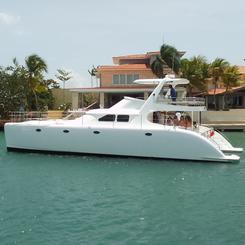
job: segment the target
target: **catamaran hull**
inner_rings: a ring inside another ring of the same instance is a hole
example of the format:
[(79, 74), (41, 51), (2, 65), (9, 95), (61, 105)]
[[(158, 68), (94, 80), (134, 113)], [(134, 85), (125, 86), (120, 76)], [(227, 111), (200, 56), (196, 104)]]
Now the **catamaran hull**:
[(7, 123), (5, 126), (6, 145), (9, 150), (21, 150), (38, 151), (55, 152), (78, 153), (101, 154), (142, 157), (175, 159), (207, 161), (228, 162), (232, 162), (239, 161), (239, 156), (233, 155), (226, 155), (211, 142), (205, 138), (193, 132), (186, 130), (164, 129), (138, 129), (110, 128), (88, 127), (64, 127), (64, 125), (47, 126), (39, 125), (23, 125), (16, 123)]

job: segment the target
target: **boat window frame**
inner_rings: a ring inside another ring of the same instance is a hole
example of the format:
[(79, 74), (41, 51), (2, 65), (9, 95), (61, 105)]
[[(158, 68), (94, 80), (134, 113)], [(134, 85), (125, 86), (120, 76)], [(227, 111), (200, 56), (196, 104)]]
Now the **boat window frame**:
[(130, 116), (125, 114), (121, 114), (117, 115), (117, 122), (129, 122)]
[(98, 118), (98, 121), (103, 122), (114, 122), (116, 118), (116, 115), (114, 114), (108, 114), (104, 115), (102, 117)]

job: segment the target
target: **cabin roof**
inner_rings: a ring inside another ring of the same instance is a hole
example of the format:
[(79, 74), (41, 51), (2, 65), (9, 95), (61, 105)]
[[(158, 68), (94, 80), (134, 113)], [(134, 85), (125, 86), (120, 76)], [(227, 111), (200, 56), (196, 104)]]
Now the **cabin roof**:
[(123, 108), (119, 110), (115, 108), (116, 109), (112, 108), (107, 108), (109, 109), (96, 109), (90, 110), (85, 113), (88, 115), (102, 115), (100, 116), (109, 114), (120, 115), (137, 115), (139, 114), (139, 110), (133, 109), (125, 109)]

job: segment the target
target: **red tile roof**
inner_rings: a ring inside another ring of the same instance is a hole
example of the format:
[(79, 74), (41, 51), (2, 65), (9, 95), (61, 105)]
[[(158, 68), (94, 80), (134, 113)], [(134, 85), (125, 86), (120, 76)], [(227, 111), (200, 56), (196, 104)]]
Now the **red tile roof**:
[(223, 88), (217, 88), (216, 91), (213, 89), (208, 90), (208, 95), (212, 95), (217, 94), (215, 95), (220, 94), (221, 94), (225, 92), (225, 89)]
[[(243, 86), (233, 87), (231, 88), (229, 92), (235, 92), (241, 90), (241, 89), (245, 89), (245, 85), (241, 85)], [(221, 94), (225, 93), (226, 89), (224, 88), (217, 88), (215, 94), (218, 95), (216, 94)], [(208, 95), (214, 95), (214, 89), (211, 89), (208, 91)]]
[[(134, 54), (130, 55), (116, 56), (112, 58), (114, 63), (115, 64), (119, 64), (119, 61), (122, 60), (135, 60), (140, 59), (140, 60), (144, 59), (148, 59), (152, 56), (161, 54), (160, 53), (160, 51), (151, 51), (153, 52), (148, 52), (144, 54)], [(183, 51), (178, 51), (181, 57), (186, 53)]]
[(159, 51), (156, 51), (152, 52), (148, 52), (145, 54), (136, 54), (128, 55), (118, 56), (112, 57), (114, 64), (119, 64), (119, 61), (122, 60), (135, 60), (140, 59), (140, 60), (144, 59), (148, 59), (153, 55), (159, 55), (160, 53)]
[(98, 72), (107, 70), (109, 71), (110, 70), (116, 71), (117, 70), (133, 70), (131, 71), (136, 70), (151, 70), (150, 68), (145, 65), (147, 64), (126, 64), (124, 65), (105, 66), (100, 66), (97, 68)]

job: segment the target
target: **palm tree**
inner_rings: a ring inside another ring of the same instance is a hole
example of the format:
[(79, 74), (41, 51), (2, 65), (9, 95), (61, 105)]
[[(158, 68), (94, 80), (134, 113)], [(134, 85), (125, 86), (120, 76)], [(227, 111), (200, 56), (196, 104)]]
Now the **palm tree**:
[(29, 56), (25, 59), (25, 63), (26, 65), (28, 85), (35, 98), (35, 106), (37, 110), (39, 110), (38, 99), (37, 93), (42, 91), (46, 90), (46, 86), (43, 83), (43, 73), (46, 72), (47, 72), (47, 65), (45, 61), (39, 56), (35, 54)]
[(160, 52), (161, 58), (168, 66), (168, 67), (172, 68), (173, 71), (177, 74), (179, 73), (180, 65), (180, 57), (179, 53), (175, 47), (165, 44), (164, 43), (161, 47)]
[(65, 97), (65, 83), (72, 78), (71, 74), (70, 76), (71, 72), (68, 72), (62, 69), (57, 69), (58, 74), (56, 76), (62, 83), (63, 81), (63, 103), (67, 102), (64, 100), (66, 100)]
[(216, 91), (218, 83), (218, 82), (221, 78), (224, 72), (224, 71), (229, 64), (225, 59), (221, 58), (217, 58), (210, 64), (209, 69), (209, 73), (212, 78), (213, 78), (214, 84), (214, 107), (216, 110)]
[(91, 69), (92, 70), (88, 70), (89, 75), (90, 73), (91, 79), (91, 85), (93, 88), (93, 77), (96, 77), (97, 72), (97, 68), (95, 68), (94, 64)]
[(160, 55), (157, 55), (153, 61), (151, 62), (150, 66), (153, 73), (153, 75), (154, 73), (157, 77), (162, 78), (164, 77), (163, 70), (164, 61), (161, 59)]
[(182, 59), (181, 62), (181, 77), (188, 79), (190, 81), (189, 88), (189, 94), (192, 95), (192, 91), (195, 87), (196, 88), (201, 91), (206, 90), (206, 80), (208, 77), (208, 64), (206, 58), (203, 56), (195, 56), (189, 59)]
[(222, 75), (222, 82), (224, 83), (225, 87), (225, 96), (224, 94), (225, 108), (227, 105), (226, 101), (227, 95), (229, 91), (232, 87), (237, 86), (240, 75), (239, 74), (239, 70), (237, 66), (227, 66), (224, 71)]
[(160, 55), (157, 55), (150, 65), (151, 68), (153, 73), (158, 77), (163, 77), (167, 74), (164, 74), (164, 65), (166, 65), (171, 68), (177, 74), (179, 73), (180, 65), (180, 57), (179, 53), (175, 47), (165, 44), (163, 44), (160, 49)]

